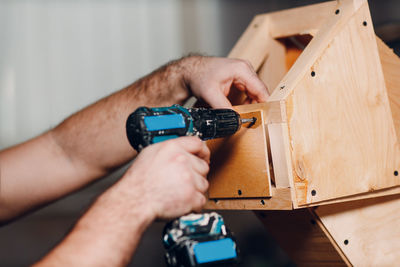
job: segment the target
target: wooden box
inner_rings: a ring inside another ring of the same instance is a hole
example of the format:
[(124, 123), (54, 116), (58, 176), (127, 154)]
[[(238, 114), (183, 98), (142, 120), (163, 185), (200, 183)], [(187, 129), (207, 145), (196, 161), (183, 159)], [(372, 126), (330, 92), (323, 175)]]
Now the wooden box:
[[(239, 209), (258, 210), (257, 215), (298, 266), (397, 266), (400, 259), (400, 174), (400, 154), (398, 141), (400, 133), (400, 59), (374, 33), (367, 0), (345, 0), (329, 2), (256, 16), (231, 52), (230, 57), (248, 60), (268, 87), (271, 95), (266, 104), (240, 105), (234, 108), (245, 116), (258, 113), (260, 125), (240, 130), (235, 136), (210, 142), (213, 160), (209, 177), (210, 185), (207, 209)], [(240, 104), (243, 98), (239, 95), (232, 99), (236, 104)]]

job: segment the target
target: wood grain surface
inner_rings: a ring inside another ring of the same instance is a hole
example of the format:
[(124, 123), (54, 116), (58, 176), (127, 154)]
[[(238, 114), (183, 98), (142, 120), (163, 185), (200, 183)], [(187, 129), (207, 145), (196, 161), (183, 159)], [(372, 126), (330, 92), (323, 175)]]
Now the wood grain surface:
[[(374, 33), (367, 4), (364, 4), (332, 40), (294, 89), (292, 93), (286, 100), (288, 123), (293, 165), (294, 186), (298, 205), (316, 203), (321, 204), (327, 200), (385, 189), (400, 185), (400, 178), (393, 174), (400, 168), (400, 152), (394, 126)], [(363, 26), (363, 21), (367, 21), (367, 26)]]
[(257, 119), (254, 125), (243, 125), (241, 129), (233, 135), (225, 138), (221, 138), (208, 141), (207, 143), (211, 151), (211, 158), (210, 171), (208, 178), (210, 183), (209, 194), (209, 198), (237, 198), (260, 197), (266, 197), (271, 196), (271, 185), (269, 172), (268, 155), (266, 144), (266, 136), (262, 111), (255, 111), (248, 113), (241, 113), (241, 118), (248, 118), (255, 117)]

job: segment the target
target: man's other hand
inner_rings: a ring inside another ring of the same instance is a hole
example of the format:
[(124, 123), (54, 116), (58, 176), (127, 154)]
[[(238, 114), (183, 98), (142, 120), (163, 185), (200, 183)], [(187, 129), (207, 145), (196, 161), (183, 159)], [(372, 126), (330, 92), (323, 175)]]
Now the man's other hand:
[(244, 60), (212, 57), (193, 56), (183, 59), (185, 65), (184, 81), (195, 96), (205, 101), (213, 108), (231, 108), (231, 104), (227, 97), (233, 87), (245, 93), (247, 97), (245, 104), (264, 102), (267, 100), (268, 94), (267, 88), (259, 78), (250, 63)]
[(210, 152), (206, 144), (196, 137), (181, 137), (179, 138), (152, 145), (142, 150), (130, 168), (126, 173), (120, 182), (123, 187), (119, 186), (120, 190), (126, 193), (127, 201), (131, 201), (132, 205), (142, 205), (142, 209), (152, 213), (153, 216), (160, 219), (171, 219), (188, 213), (192, 211), (200, 211), (207, 200), (204, 195), (208, 188), (208, 182), (206, 178), (209, 168), (209, 162)]

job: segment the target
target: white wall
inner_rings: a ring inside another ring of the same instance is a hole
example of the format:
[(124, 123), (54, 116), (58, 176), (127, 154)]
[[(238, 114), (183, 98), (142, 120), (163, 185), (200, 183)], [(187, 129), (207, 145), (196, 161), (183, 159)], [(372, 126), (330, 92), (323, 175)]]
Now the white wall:
[(157, 0), (114, 1), (110, 0), (96, 1), (59, 0), (37, 1), (11, 1), (0, 1), (0, 149), (32, 137), (58, 124), (63, 118), (96, 100), (130, 83), (168, 61), (177, 58), (190, 51), (217, 55), (221, 52), (220, 35), (216, 26), (218, 15), (218, 6), (215, 1)]

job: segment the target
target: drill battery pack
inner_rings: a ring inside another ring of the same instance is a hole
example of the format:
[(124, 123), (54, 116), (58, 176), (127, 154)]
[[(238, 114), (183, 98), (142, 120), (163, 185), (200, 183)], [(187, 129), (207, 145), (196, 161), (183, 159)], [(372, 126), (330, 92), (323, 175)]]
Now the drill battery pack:
[(193, 214), (181, 217), (167, 224), (164, 230), (163, 237), (164, 247), (167, 249), (165, 254), (167, 265), (175, 267), (188, 266), (236, 266), (239, 262), (239, 254), (234, 238), (225, 225), (223, 219), (219, 214), (212, 212), (213, 213)]

